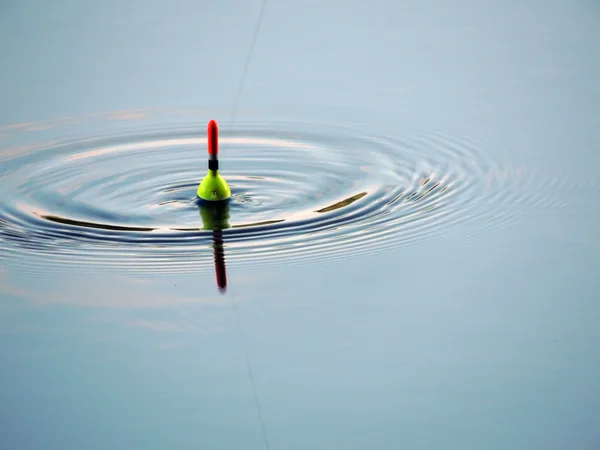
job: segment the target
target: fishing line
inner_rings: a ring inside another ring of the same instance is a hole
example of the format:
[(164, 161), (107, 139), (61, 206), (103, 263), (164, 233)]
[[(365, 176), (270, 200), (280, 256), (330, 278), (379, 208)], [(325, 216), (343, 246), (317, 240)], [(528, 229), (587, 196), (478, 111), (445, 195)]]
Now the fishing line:
[(242, 334), (241, 324), (237, 307), (233, 293), (231, 296), (232, 301), (231, 302), (235, 313), (235, 317), (238, 330), (238, 336), (245, 355), (246, 367), (247, 371), (252, 387), (255, 406), (257, 410), (259, 420), (266, 449), (270, 450), (270, 447), (265, 427), (261, 408), (257, 393), (254, 379), (250, 363), (250, 360), (246, 346), (245, 346)]
[[(255, 405), (266, 449), (270, 450), (270, 447), (267, 435), (261, 408), (251, 367), (250, 360), (246, 346), (243, 339), (241, 324), (238, 311), (233, 293), (231, 295), (231, 302), (234, 312), (238, 333), (238, 337), (244, 352), (247, 372), (252, 388)], [(257, 37), (259, 33), (267, 3), (267, 0), (263, 0), (260, 13), (253, 35), (251, 43), (234, 99), (234, 103), (232, 109), (229, 122), (231, 126), (234, 120), (247, 72), (249, 67)]]
[(262, 22), (264, 12), (266, 8), (267, 0), (264, 0), (262, 5), (260, 14), (254, 32), (249, 50), (244, 67), (240, 80), (236, 94), (234, 98), (234, 102), (232, 110), (230, 117), (230, 124), (232, 124), (234, 120), (235, 114), (237, 111), (238, 104), (247, 72), (251, 59), (257, 36), (258, 36)]

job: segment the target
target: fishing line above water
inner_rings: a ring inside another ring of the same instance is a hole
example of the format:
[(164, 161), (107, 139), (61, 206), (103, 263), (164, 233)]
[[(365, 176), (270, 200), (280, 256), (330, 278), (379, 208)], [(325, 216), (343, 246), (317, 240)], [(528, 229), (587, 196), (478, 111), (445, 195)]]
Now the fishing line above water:
[(240, 97), (242, 92), (245, 79), (250, 63), (252, 57), (255, 44), (260, 31), (260, 28), (262, 24), (263, 18), (267, 3), (267, 0), (263, 0), (261, 8), (249, 49), (240, 79), (236, 93), (234, 99), (233, 105), (230, 116), (230, 124), (234, 124), (235, 115), (236, 115)]

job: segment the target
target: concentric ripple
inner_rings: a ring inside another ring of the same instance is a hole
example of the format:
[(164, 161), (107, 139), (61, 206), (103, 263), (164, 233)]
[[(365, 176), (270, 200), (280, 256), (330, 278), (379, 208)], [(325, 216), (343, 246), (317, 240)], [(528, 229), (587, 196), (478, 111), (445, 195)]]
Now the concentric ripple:
[[(199, 125), (81, 139), (29, 149), (16, 155), (0, 155), (6, 169), (1, 177), (0, 241), (4, 255), (38, 257), (84, 265), (127, 268), (131, 270), (182, 271), (212, 270), (212, 231), (215, 226), (224, 227), (223, 242), (228, 266), (245, 263), (254, 265), (353, 257), (435, 238), (454, 245), (458, 225), (464, 238), (483, 232), (491, 234), (516, 223), (521, 217), (513, 206), (519, 202), (518, 185), (526, 173), (517, 166), (503, 166), (486, 156), (485, 144), (436, 133), (395, 136), (358, 132), (353, 128), (286, 123), (246, 123), (232, 127), (221, 126), (221, 169), (233, 192), (226, 221), (218, 225), (205, 223), (195, 194), (198, 183), (206, 171), (206, 136)], [(533, 202), (536, 195), (530, 190), (528, 194)]]

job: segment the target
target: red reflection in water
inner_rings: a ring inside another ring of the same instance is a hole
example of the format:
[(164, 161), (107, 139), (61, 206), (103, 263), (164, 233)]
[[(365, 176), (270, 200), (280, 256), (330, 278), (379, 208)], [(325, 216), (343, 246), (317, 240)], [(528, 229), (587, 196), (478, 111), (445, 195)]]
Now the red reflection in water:
[(213, 231), (213, 243), (214, 257), (215, 271), (218, 289), (221, 294), (225, 294), (227, 287), (227, 281), (225, 259), (223, 236), (222, 231)]

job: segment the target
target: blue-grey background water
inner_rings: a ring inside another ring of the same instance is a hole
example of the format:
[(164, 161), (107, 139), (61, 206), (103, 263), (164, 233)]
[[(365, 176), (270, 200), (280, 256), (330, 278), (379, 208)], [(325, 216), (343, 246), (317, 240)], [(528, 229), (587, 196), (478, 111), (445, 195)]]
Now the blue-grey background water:
[[(4, 1), (0, 3), (0, 156), (1, 160), (0, 449), (265, 449), (249, 366), (271, 449), (600, 449), (600, 284), (599, 181), (600, 151), (600, 5), (592, 1), (419, 2), (269, 1), (244, 82), (236, 122), (228, 123), (262, 2)], [(158, 233), (103, 231), (46, 220), (50, 216), (131, 226), (200, 228), (200, 217), (189, 201), (206, 169), (205, 126), (212, 117), (221, 123), (223, 172), (236, 186), (230, 221), (235, 225), (281, 217), (289, 222), (252, 232), (223, 233), (229, 290), (221, 296), (216, 287), (210, 238), (188, 231)], [(364, 192), (366, 197), (320, 217), (314, 210)], [(129, 151), (106, 151), (130, 143)]]

